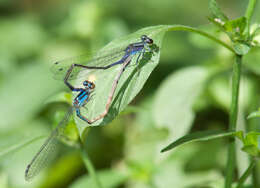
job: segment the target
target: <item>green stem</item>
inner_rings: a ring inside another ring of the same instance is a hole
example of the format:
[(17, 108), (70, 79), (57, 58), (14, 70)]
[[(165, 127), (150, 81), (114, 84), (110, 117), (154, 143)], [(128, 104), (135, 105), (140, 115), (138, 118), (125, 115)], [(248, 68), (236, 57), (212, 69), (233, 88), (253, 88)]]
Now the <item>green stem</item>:
[[(256, 4), (256, 0), (249, 0), (249, 1), (245, 15), (245, 16), (247, 19), (247, 26), (246, 30), (248, 37), (250, 34), (250, 26), (252, 15), (253, 15)], [(254, 168), (252, 173), (253, 181), (254, 186), (257, 187), (259, 186), (259, 182), (258, 177), (257, 168)], [(249, 159), (251, 160), (251, 164), (253, 163), (253, 159)]]
[[(239, 92), (240, 78), (241, 70), (242, 56), (238, 55), (236, 55), (235, 62), (233, 65), (232, 85), (232, 97), (230, 113), (229, 126), (229, 130), (231, 131), (235, 131), (236, 129), (237, 118), (238, 112), (238, 104)], [(225, 188), (231, 188), (232, 183), (234, 174), (235, 162), (235, 139), (231, 139), (228, 150), (228, 158), (226, 171)]]
[(249, 0), (248, 6), (246, 11), (245, 16), (247, 18), (248, 22), (248, 24), (250, 24), (251, 18), (253, 14), (256, 3), (256, 0)]
[(96, 171), (93, 164), (92, 163), (90, 159), (86, 150), (84, 148), (82, 143), (81, 150), (81, 155), (83, 159), (85, 165), (89, 173), (96, 185), (96, 188), (102, 188), (101, 182), (100, 181), (97, 176)]
[(247, 26), (246, 31), (249, 37), (250, 28), (250, 24), (253, 13), (255, 8), (256, 2), (256, 0), (249, 0), (248, 6), (246, 11), (245, 16), (247, 19)]
[(252, 160), (249, 166), (245, 172), (243, 174), (240, 179), (239, 178), (238, 184), (236, 188), (241, 188), (248, 177), (251, 173), (255, 165), (255, 160)]
[(196, 28), (194, 28), (187, 26), (177, 25), (175, 26), (169, 26), (168, 32), (169, 31), (179, 31), (177, 30), (184, 31), (188, 31), (192, 32), (197, 33), (216, 42), (218, 43), (229, 50), (235, 54), (235, 52), (233, 48), (224, 42), (216, 38), (215, 36), (203, 31)]
[(253, 169), (252, 175), (253, 183), (253, 187), (259, 187), (260, 185), (259, 181), (259, 177), (258, 168), (256, 167), (254, 168)]

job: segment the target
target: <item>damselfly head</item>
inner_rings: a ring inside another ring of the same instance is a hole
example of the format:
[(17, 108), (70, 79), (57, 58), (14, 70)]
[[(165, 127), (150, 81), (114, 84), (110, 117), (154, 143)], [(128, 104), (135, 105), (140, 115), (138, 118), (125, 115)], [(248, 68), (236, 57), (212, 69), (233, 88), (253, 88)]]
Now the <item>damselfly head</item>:
[(152, 43), (153, 45), (153, 40), (146, 35), (142, 35), (141, 38), (142, 41), (146, 43), (151, 45)]
[(84, 86), (89, 89), (94, 89), (95, 88), (95, 84), (94, 83), (87, 80), (86, 79), (83, 83)]

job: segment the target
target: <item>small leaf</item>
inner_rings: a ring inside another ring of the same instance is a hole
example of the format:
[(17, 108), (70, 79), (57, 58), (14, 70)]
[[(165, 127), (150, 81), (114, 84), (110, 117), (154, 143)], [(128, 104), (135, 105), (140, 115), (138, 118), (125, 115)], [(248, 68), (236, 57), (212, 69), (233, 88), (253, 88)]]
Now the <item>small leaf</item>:
[(256, 157), (260, 157), (260, 152), (258, 144), (258, 138), (260, 135), (260, 133), (258, 132), (251, 132), (247, 133), (244, 137), (240, 135), (238, 138), (243, 142), (243, 146), (242, 150), (252, 156)]
[(240, 18), (232, 20), (226, 22), (225, 21), (224, 28), (227, 32), (238, 33), (239, 33), (241, 36), (244, 31), (246, 27), (247, 23), (247, 19), (244, 17), (240, 17)]
[(239, 131), (240, 132), (237, 132), (236, 136), (238, 136), (236, 137), (242, 141), (244, 138), (243, 139), (244, 135), (243, 131)]
[(234, 48), (235, 52), (239, 55), (244, 55), (248, 53), (250, 49), (250, 48), (251, 47), (246, 44), (237, 42), (235, 43), (234, 44)]
[(238, 135), (240, 131), (236, 132), (236, 131), (225, 132), (225, 131), (215, 131), (209, 130), (211, 131), (207, 131), (192, 133), (188, 135), (186, 135), (173, 142), (163, 149), (162, 148), (161, 152), (164, 152), (172, 149), (180, 145), (191, 142), (198, 141), (203, 141), (210, 140), (218, 138), (226, 137), (237, 136), (237, 133)]
[(216, 0), (210, 0), (209, 3), (209, 9), (214, 18), (218, 18), (224, 21), (224, 22), (227, 21), (228, 21), (228, 17), (222, 12), (220, 8), (217, 4)]
[(248, 119), (253, 118), (260, 117), (260, 110), (250, 113), (248, 117), (247, 116)]
[(248, 133), (247, 133), (245, 137), (243, 143), (244, 141), (244, 145), (253, 145), (257, 147), (258, 145), (258, 137), (260, 134), (260, 133), (256, 132), (250, 132)]
[(259, 157), (260, 155), (260, 151), (259, 150), (256, 146), (252, 145), (247, 145), (243, 147), (242, 150), (252, 156)]

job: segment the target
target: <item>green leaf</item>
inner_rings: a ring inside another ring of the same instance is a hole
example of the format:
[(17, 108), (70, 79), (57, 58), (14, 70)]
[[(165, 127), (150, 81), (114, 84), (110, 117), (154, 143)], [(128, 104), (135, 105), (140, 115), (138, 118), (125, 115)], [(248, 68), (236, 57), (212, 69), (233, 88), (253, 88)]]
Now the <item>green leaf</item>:
[(209, 9), (214, 18), (218, 18), (225, 22), (226, 21), (228, 21), (228, 19), (226, 15), (222, 12), (216, 1), (217, 0), (210, 0), (209, 3)]
[[(26, 166), (30, 161), (35, 154), (39, 149), (45, 139), (43, 137), (47, 137), (49, 132), (47, 130), (48, 124), (43, 121), (35, 120), (37, 121), (29, 121), (23, 124), (18, 127), (7, 132), (1, 132), (0, 137), (0, 141), (1, 155), (0, 157), (2, 170), (7, 174), (9, 179), (14, 179), (20, 182), (25, 181), (23, 176)], [(21, 174), (21, 176), (17, 177), (17, 173)], [(53, 153), (55, 153), (56, 149)]]
[[(43, 102), (47, 97), (56, 92), (59, 88), (55, 82), (53, 82), (52, 78), (48, 77), (49, 73), (49, 69), (39, 64), (32, 64), (34, 65), (24, 67), (14, 72), (10, 75), (10, 79), (5, 82), (0, 89), (2, 91), (9, 91), (7, 92), (0, 92), (0, 102), (1, 106), (0, 111), (0, 127), (3, 129), (8, 129), (13, 128), (16, 126), (21, 126), (23, 122), (28, 121), (28, 119), (33, 118), (39, 111), (42, 107)], [(25, 85), (30, 87), (28, 89)]]
[[(120, 79), (117, 87), (115, 93), (109, 112), (103, 119), (91, 124), (91, 126), (96, 126), (105, 125), (112, 121), (120, 112), (124, 110), (127, 106), (139, 92), (142, 88), (151, 73), (156, 66), (159, 62), (159, 58), (160, 52), (154, 52), (152, 58), (151, 53), (147, 53), (151, 60), (147, 62), (143, 59), (136, 65), (136, 59), (133, 59), (130, 65), (126, 69), (122, 75)], [(105, 107), (108, 99), (108, 96), (111, 92), (111, 88), (117, 74), (121, 66), (115, 66), (107, 70), (95, 70), (84, 73), (84, 78), (82, 79), (77, 79), (75, 85), (82, 85), (83, 80), (84, 79), (88, 79), (94, 81), (95, 85), (94, 98), (87, 103), (86, 106), (87, 109), (82, 109), (82, 114), (91, 119), (96, 117), (105, 111)], [(106, 46), (98, 53), (102, 53), (102, 51), (108, 51), (114, 48), (121, 48), (131, 43), (135, 42), (140, 41), (140, 36), (145, 34), (152, 38), (155, 44), (160, 48), (165, 31), (168, 29), (168, 26), (158, 26), (154, 27), (149, 27), (136, 32), (132, 34), (115, 40), (111, 42)], [(84, 135), (86, 127), (90, 126), (83, 121), (76, 117), (76, 122), (80, 135)]]
[(45, 136), (37, 136), (35, 137), (34, 137), (30, 139), (25, 141), (23, 139), (23, 141), (10, 146), (10, 144), (7, 148), (3, 149), (0, 150), (0, 158), (1, 158), (7, 155), (12, 154), (28, 145), (40, 139), (45, 138)]
[(205, 141), (214, 139), (218, 138), (227, 137), (236, 136), (240, 131), (237, 132), (235, 131), (226, 132), (222, 131), (215, 131), (209, 130), (211, 131), (207, 131), (192, 133), (188, 135), (186, 135), (173, 142), (163, 149), (162, 148), (161, 152), (164, 152), (172, 149), (180, 145), (191, 142), (198, 141)]
[[(103, 171), (98, 171), (97, 175), (100, 180), (103, 187), (108, 188), (112, 188), (120, 186), (121, 184), (125, 182), (128, 176), (124, 173), (114, 170), (101, 170)], [(96, 186), (95, 182), (91, 181), (94, 180), (89, 175), (85, 175), (74, 182), (70, 187), (71, 188), (76, 188), (89, 187), (91, 188)]]
[(156, 125), (161, 126), (166, 126), (169, 130), (169, 139), (176, 139), (184, 135), (189, 131), (195, 116), (194, 112), (192, 111), (192, 107), (195, 101), (202, 90), (207, 77), (208, 73), (207, 69), (201, 67), (197, 67), (193, 67), (185, 68), (179, 71), (174, 73), (167, 78), (161, 85), (156, 94), (153, 109), (153, 115)]
[(253, 112), (249, 114), (247, 118), (249, 119), (252, 118), (260, 117), (260, 109), (257, 111)]
[(251, 145), (258, 146), (258, 141), (257, 139), (260, 134), (260, 133), (256, 132), (251, 132), (247, 133), (243, 141), (244, 143), (244, 145)]
[(243, 147), (242, 150), (252, 156), (259, 157), (260, 156), (260, 152), (258, 148), (254, 145), (247, 145)]
[(234, 48), (235, 52), (239, 55), (244, 55), (248, 53), (250, 49), (250, 46), (246, 44), (237, 42), (235, 43), (234, 44)]
[(256, 157), (260, 157), (260, 152), (258, 142), (258, 138), (260, 135), (260, 133), (258, 132), (250, 132), (245, 135), (246, 136), (240, 135), (238, 138), (243, 142), (243, 146), (242, 150), (252, 156)]
[(247, 23), (247, 19), (244, 17), (240, 17), (240, 18), (232, 20), (226, 22), (225, 21), (224, 28), (227, 32), (238, 33), (239, 33), (241, 36), (244, 31), (246, 27)]

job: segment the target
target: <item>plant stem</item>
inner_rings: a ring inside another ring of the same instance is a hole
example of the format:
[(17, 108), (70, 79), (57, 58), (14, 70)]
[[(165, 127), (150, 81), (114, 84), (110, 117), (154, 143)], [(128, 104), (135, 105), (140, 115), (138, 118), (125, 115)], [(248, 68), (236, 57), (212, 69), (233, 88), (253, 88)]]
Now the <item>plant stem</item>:
[[(250, 24), (251, 20), (256, 4), (256, 0), (249, 0), (248, 6), (246, 11), (245, 16), (246, 17), (248, 21), (247, 22), (247, 34), (249, 37), (250, 33)], [(256, 187), (260, 186), (257, 184), (259, 184), (258, 177), (257, 168), (254, 168), (252, 173), (253, 179), (253, 183), (255, 187)], [(251, 161), (252, 163), (252, 158)]]
[(243, 174), (240, 179), (239, 178), (238, 184), (236, 188), (241, 188), (248, 177), (251, 173), (255, 165), (255, 160), (252, 160), (249, 166), (245, 172)]
[[(236, 129), (237, 118), (238, 112), (238, 106), (239, 90), (240, 80), (241, 68), (242, 56), (238, 55), (236, 55), (235, 62), (233, 65), (232, 85), (232, 97), (230, 113), (229, 126), (229, 131), (235, 131)], [(235, 138), (231, 139), (228, 150), (228, 158), (226, 171), (225, 188), (231, 188), (232, 183), (234, 174), (235, 160)]]
[(88, 155), (86, 150), (84, 148), (82, 143), (81, 150), (81, 155), (83, 159), (85, 165), (89, 173), (96, 185), (96, 188), (102, 188), (101, 182), (99, 180), (97, 176), (96, 171), (93, 164), (92, 163)]
[(248, 24), (250, 24), (251, 18), (254, 11), (255, 6), (256, 4), (256, 0), (249, 0), (248, 6), (246, 11), (245, 16), (247, 19), (248, 20)]
[(188, 31), (192, 32), (197, 33), (216, 42), (218, 43), (229, 50), (235, 54), (235, 52), (233, 48), (226, 43), (222, 41), (215, 37), (215, 36), (203, 31), (196, 28), (191, 27), (187, 26), (179, 25), (175, 25), (177, 26), (169, 26), (168, 32), (169, 31), (179, 31), (177, 30), (184, 31)]
[(245, 16), (247, 19), (247, 25), (246, 30), (248, 37), (250, 34), (250, 24), (253, 13), (255, 8), (256, 2), (256, 0), (249, 0), (248, 6), (246, 11)]
[(253, 184), (253, 187), (259, 187), (260, 186), (259, 179), (259, 175), (257, 166), (256, 165), (253, 169), (252, 173), (252, 177), (253, 181), (252, 180)]

